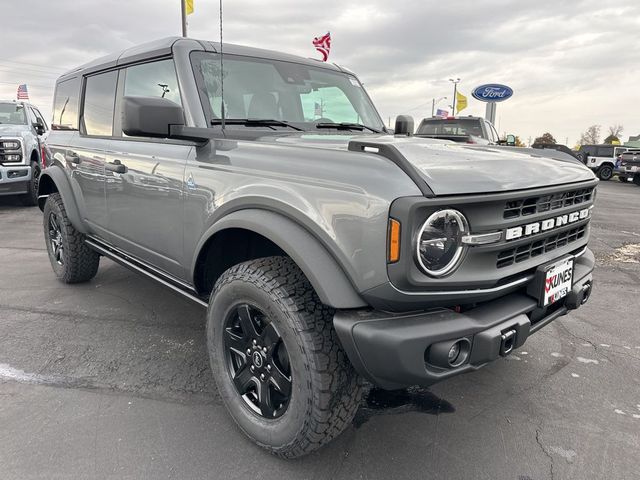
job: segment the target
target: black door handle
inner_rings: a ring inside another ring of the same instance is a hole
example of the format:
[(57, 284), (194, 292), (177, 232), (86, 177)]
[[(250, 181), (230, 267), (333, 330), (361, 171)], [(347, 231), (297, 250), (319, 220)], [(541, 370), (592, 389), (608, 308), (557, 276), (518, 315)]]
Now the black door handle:
[(105, 166), (106, 170), (122, 174), (126, 173), (127, 169), (127, 167), (121, 163), (121, 161), (116, 159), (111, 162), (107, 162)]
[(70, 163), (75, 164), (79, 164), (80, 162), (80, 158), (78, 154), (72, 151), (67, 151), (65, 155), (65, 159)]

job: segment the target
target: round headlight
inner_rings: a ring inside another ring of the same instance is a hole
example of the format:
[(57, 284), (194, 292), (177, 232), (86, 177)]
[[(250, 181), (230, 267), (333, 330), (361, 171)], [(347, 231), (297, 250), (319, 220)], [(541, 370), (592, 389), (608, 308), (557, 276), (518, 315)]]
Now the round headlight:
[(468, 233), (468, 223), (465, 217), (458, 210), (446, 209), (433, 213), (426, 221), (419, 232), (417, 240), (417, 260), (422, 269), (430, 276), (441, 277), (450, 273), (457, 267), (464, 250), (461, 238)]

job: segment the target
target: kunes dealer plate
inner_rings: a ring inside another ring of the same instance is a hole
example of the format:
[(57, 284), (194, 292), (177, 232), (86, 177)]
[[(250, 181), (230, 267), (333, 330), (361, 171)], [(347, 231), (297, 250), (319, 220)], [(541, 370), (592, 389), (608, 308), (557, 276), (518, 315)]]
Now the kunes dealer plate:
[(541, 307), (550, 305), (565, 297), (572, 290), (573, 282), (574, 257), (568, 256), (558, 260), (551, 264), (541, 266), (536, 273), (536, 278), (528, 290), (529, 294), (537, 298)]
[(546, 273), (545, 281), (542, 296), (542, 306), (547, 306), (563, 298), (568, 294), (572, 287), (573, 273), (573, 266), (574, 262), (573, 258), (568, 258), (551, 266)]

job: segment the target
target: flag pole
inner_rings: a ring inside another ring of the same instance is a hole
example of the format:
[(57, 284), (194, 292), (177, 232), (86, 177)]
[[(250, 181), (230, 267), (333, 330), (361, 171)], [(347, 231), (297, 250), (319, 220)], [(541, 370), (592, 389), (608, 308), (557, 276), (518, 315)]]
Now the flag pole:
[(221, 128), (224, 133), (225, 127), (225, 117), (224, 92), (224, 74), (223, 51), (223, 0), (219, 0), (219, 11), (220, 33), (220, 60), (221, 92)]
[(186, 0), (181, 0), (181, 10), (182, 30), (182, 35), (183, 37), (187, 37), (187, 30), (186, 9)]

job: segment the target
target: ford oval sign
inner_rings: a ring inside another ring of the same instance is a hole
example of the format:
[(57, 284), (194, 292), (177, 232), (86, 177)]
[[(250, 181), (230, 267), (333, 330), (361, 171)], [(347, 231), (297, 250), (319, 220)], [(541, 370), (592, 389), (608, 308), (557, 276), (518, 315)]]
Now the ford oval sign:
[(475, 99), (486, 102), (500, 102), (509, 99), (513, 94), (513, 90), (507, 86), (499, 84), (486, 84), (477, 87), (473, 90), (472, 95)]

